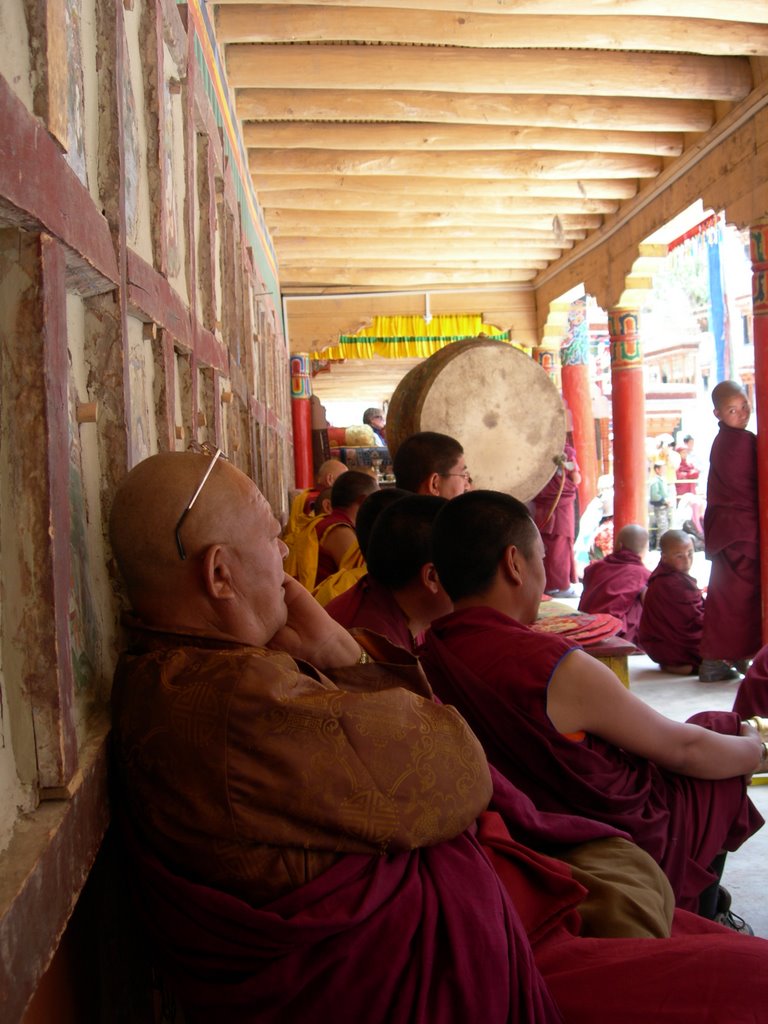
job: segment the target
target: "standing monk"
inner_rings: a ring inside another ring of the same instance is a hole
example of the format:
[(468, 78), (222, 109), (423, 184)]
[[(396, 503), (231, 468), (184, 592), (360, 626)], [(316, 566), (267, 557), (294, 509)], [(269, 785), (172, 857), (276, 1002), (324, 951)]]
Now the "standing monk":
[(751, 412), (750, 403), (741, 385), (733, 381), (723, 381), (712, 390), (715, 417), (719, 420), (719, 430), (711, 448), (704, 527), (706, 556), (712, 563), (705, 607), (701, 652), (700, 680), (710, 681), (723, 675), (723, 662), (730, 662), (743, 671), (762, 645), (756, 437), (747, 427)]
[(534, 499), (535, 517), (546, 551), (546, 574), (545, 589), (547, 594), (555, 596), (576, 596), (570, 584), (577, 582), (573, 545), (575, 538), (575, 509), (578, 485), (582, 481), (574, 447), (564, 444), (564, 459), (550, 480)]

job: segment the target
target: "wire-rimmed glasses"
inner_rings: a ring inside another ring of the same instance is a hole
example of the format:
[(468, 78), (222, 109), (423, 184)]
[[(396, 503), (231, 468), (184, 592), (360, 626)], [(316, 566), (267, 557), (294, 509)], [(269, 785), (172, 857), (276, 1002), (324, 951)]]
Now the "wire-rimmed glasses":
[(220, 458), (226, 460), (228, 459), (221, 448), (213, 445), (208, 442), (201, 443), (191, 442), (187, 450), (210, 456), (211, 461), (200, 483), (177, 521), (175, 529), (175, 538), (178, 551), (181, 560), (186, 560), (186, 552), (180, 534), (180, 529), (186, 517), (196, 502), (216, 463)]

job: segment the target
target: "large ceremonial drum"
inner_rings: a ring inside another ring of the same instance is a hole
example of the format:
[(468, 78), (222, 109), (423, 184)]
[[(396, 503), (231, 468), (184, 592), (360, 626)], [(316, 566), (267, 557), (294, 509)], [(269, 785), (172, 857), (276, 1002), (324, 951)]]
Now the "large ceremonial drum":
[(536, 495), (556, 471), (556, 458), (563, 454), (567, 421), (560, 395), (545, 371), (531, 358), (507, 343), (484, 337), (450, 344), (410, 371), (397, 386), (387, 412), (387, 444), (393, 458), (403, 440), (414, 433), (427, 430), (451, 435), (462, 444), (474, 487), (500, 490), (526, 502)]

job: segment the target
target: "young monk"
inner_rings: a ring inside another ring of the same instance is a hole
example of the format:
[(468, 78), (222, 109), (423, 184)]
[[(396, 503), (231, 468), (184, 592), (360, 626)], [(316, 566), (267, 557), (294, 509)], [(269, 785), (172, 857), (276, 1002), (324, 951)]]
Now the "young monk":
[(696, 1021), (753, 1024), (768, 1002), (768, 942), (738, 935), (676, 910), (672, 938), (583, 938), (578, 926), (584, 891), (564, 864), (525, 845), (527, 841), (582, 844), (608, 828), (587, 819), (541, 813), (507, 782), (498, 794), (514, 839), (498, 814), (483, 811), (495, 785), (479, 744), (455, 710), (435, 702), (415, 662), (402, 651), (399, 664), (363, 663), (361, 648), (295, 580), (284, 576), (278, 525), (254, 483), (229, 464), (194, 453), (171, 452), (144, 460), (124, 479), (113, 504), (109, 536), (131, 599), (134, 635), (116, 670), (113, 698), (114, 820), (130, 863), (126, 876), (152, 942), (152, 953), (192, 1024), (328, 1024), (564, 1024), (674, 1024), (682, 1012)]
[(346, 564), (349, 564), (349, 550), (358, 547), (354, 527), (358, 509), (367, 496), (378, 489), (378, 483), (372, 475), (357, 470), (349, 470), (336, 479), (332, 487), (331, 494), (331, 514), (318, 520), (315, 529), (319, 546), (315, 587), (327, 578), (338, 571), (346, 556)]
[[(696, 579), (690, 575), (694, 551), (691, 535), (679, 530), (668, 530), (660, 537), (660, 561), (650, 577), (642, 611), (638, 634), (640, 644), (651, 659), (659, 664), (662, 670), (671, 674), (690, 675), (698, 671), (701, 659), (700, 648), (705, 601)], [(738, 673), (724, 664), (720, 679), (738, 678)]]
[(398, 487), (419, 494), (430, 494), (450, 499), (466, 491), (471, 485), (470, 474), (465, 461), (463, 448), (459, 442), (448, 435), (430, 431), (423, 431), (410, 436), (400, 445), (394, 457), (393, 468)]
[(628, 524), (621, 529), (616, 538), (614, 551), (601, 560), (586, 565), (583, 576), (583, 589), (579, 604), (579, 610), (589, 613), (608, 613), (619, 619), (623, 625), (618, 635), (632, 642), (636, 642), (645, 591), (651, 571), (644, 565), (643, 558), (648, 549), (648, 531), (638, 524)]
[(623, 829), (661, 865), (670, 880), (679, 905), (712, 916), (717, 912), (719, 856), (723, 850), (737, 849), (763, 822), (747, 797), (745, 778), (763, 763), (763, 750), (757, 731), (730, 712), (704, 712), (686, 725), (667, 719), (628, 691), (608, 668), (560, 636), (533, 631), (544, 583), (543, 544), (525, 506), (508, 495), (482, 490), (456, 498), (442, 509), (435, 522), (432, 551), (440, 580), (454, 603), (455, 612), (431, 623), (422, 651), (423, 664), (438, 697), (460, 710), (482, 742), (491, 763), (544, 810), (584, 814)]
[(724, 662), (730, 662), (743, 669), (761, 646), (761, 608), (758, 519), (756, 437), (747, 427), (751, 412), (750, 403), (743, 388), (735, 381), (723, 381), (711, 391), (715, 417), (719, 420), (718, 434), (712, 445), (707, 486), (707, 504), (704, 516), (705, 553), (711, 564), (701, 643), (702, 660), (699, 676), (704, 682), (722, 678)]
[(377, 518), (367, 545), (366, 559), (368, 572), (354, 587), (337, 598), (326, 607), (330, 616), (347, 628), (364, 627), (384, 636), (393, 643), (415, 653), (418, 640), (432, 619), (450, 611), (452, 606), (437, 577), (431, 556), (431, 531), (435, 517), (447, 499), (435, 496), (410, 494), (382, 511)]

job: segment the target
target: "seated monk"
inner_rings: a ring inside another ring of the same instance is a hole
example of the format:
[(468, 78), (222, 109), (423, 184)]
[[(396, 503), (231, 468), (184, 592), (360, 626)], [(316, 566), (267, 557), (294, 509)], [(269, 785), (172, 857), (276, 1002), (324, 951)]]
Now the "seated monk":
[(433, 555), (441, 582), (454, 603), (455, 612), (431, 623), (422, 650), (422, 661), (437, 696), (460, 710), (481, 740), (491, 763), (546, 811), (567, 811), (601, 820), (625, 831), (659, 863), (671, 881), (678, 906), (712, 917), (717, 913), (724, 851), (736, 849), (762, 825), (762, 819), (746, 795), (746, 777), (763, 765), (763, 750), (757, 730), (731, 712), (704, 712), (685, 724), (669, 720), (629, 692), (608, 668), (565, 638), (534, 631), (544, 579), (542, 540), (525, 506), (511, 496), (479, 490), (456, 498), (440, 511), (434, 526)]
[(394, 457), (393, 468), (397, 486), (413, 493), (438, 496), (450, 499), (465, 492), (471, 485), (471, 477), (465, 461), (463, 446), (455, 439), (439, 432), (423, 431), (409, 436), (400, 444)]
[(643, 600), (650, 571), (643, 563), (643, 557), (648, 551), (648, 531), (638, 524), (628, 524), (621, 529), (616, 537), (614, 550), (604, 558), (585, 566), (583, 577), (583, 589), (578, 606), (581, 611), (588, 613), (608, 613), (619, 619), (622, 625), (618, 635), (633, 643), (637, 641), (637, 632), (643, 605)]
[[(649, 657), (668, 673), (686, 675), (698, 672), (701, 659), (700, 648), (705, 601), (696, 579), (690, 575), (694, 551), (691, 536), (681, 530), (668, 530), (659, 538), (660, 560), (649, 580), (638, 631), (639, 642)], [(738, 673), (723, 664), (721, 678), (738, 678)]]
[(371, 474), (355, 470), (349, 470), (334, 482), (331, 492), (331, 514), (318, 520), (315, 529), (319, 547), (314, 588), (339, 570), (343, 564), (348, 568), (354, 563), (352, 552), (362, 566), (362, 558), (354, 529), (358, 509), (367, 496), (378, 489), (378, 482)]
[(292, 498), (288, 519), (281, 537), (289, 550), (286, 556), (286, 572), (299, 579), (295, 550), (296, 540), (315, 515), (323, 514), (319, 499), (324, 490), (331, 487), (336, 478), (347, 471), (347, 466), (338, 459), (330, 459), (323, 462), (317, 470), (314, 488), (298, 491)]
[(410, 494), (382, 511), (377, 518), (367, 544), (366, 557), (368, 572), (350, 589), (326, 606), (329, 614), (346, 628), (364, 627), (384, 636), (393, 643), (415, 653), (418, 640), (432, 619), (451, 610), (452, 606), (437, 578), (431, 559), (431, 531), (434, 518), (447, 499), (429, 495)]
[[(454, 709), (435, 703), (418, 667), (406, 653), (383, 647), (393, 663), (376, 663), (282, 568), (278, 523), (253, 482), (218, 456), (174, 452), (150, 457), (132, 470), (116, 491), (109, 532), (133, 609), (133, 640), (117, 667), (113, 703), (114, 819), (130, 862), (127, 874), (163, 974), (178, 996), (188, 1024), (324, 1024), (331, 1019), (342, 1024), (616, 1024), (673, 1024), (683, 1011), (710, 1024), (722, 1019), (747, 1024), (768, 998), (768, 942), (741, 936), (677, 910), (672, 938), (583, 938), (578, 918), (586, 894), (564, 862), (532, 851), (523, 841), (581, 844), (616, 833), (607, 826), (570, 815), (544, 814), (488, 767), (477, 741)], [(483, 811), (492, 793), (500, 812)], [(385, 642), (364, 639), (373, 652)]]

